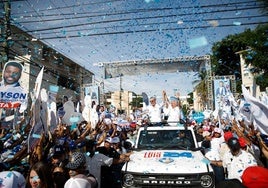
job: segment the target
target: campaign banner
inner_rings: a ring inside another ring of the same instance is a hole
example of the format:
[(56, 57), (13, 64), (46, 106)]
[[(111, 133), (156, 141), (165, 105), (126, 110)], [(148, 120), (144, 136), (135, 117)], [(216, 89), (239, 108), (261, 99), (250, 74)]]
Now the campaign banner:
[(226, 100), (227, 100), (230, 93), (230, 79), (216, 79), (213, 81), (214, 87), (214, 103), (215, 109), (222, 109), (224, 107)]
[(100, 99), (99, 95), (100, 95), (99, 91), (99, 87), (95, 85), (96, 86), (85, 86), (84, 88), (84, 92), (85, 96), (84, 97), (84, 101), (85, 105), (87, 105), (91, 106), (91, 105), (94, 100), (96, 104), (99, 104)]
[(28, 99), (27, 97), (27, 93), (21, 85), (20, 83), (20, 79), (22, 74), (23, 68), (22, 64), (16, 61), (8, 61), (4, 66), (4, 68), (2, 74), (2, 79), (0, 83), (0, 108), (18, 108), (22, 106), (23, 109), (19, 111), (24, 111), (27, 107), (27, 103)]

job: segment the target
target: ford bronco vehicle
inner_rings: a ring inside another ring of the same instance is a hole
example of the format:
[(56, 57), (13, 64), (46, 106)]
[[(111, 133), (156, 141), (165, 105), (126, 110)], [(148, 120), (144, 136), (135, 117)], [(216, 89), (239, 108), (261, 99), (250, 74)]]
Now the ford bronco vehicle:
[(215, 186), (214, 174), (211, 167), (198, 147), (195, 135), (192, 128), (177, 127), (167, 126), (150, 126), (139, 128), (137, 138), (134, 146), (134, 150), (130, 157), (130, 161), (125, 164), (122, 169), (122, 179), (123, 187), (169, 187), (186, 187), (207, 188), (211, 188)]

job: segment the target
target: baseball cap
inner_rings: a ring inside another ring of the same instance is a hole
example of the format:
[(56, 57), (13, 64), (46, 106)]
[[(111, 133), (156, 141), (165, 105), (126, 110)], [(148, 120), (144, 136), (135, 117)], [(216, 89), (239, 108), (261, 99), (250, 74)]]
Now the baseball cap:
[(76, 152), (72, 153), (70, 160), (67, 164), (66, 167), (68, 169), (75, 170), (81, 168), (83, 168), (85, 166), (86, 162), (86, 158), (84, 154), (80, 152)]
[(87, 180), (83, 178), (71, 178), (65, 183), (64, 188), (91, 188), (91, 185), (88, 180)]
[(107, 137), (105, 140), (106, 142), (113, 143), (113, 141), (112, 137)]
[(221, 134), (222, 132), (223, 131), (219, 128), (218, 127), (214, 128), (214, 133), (216, 133)]
[(246, 141), (243, 137), (239, 137), (239, 139), (238, 140), (241, 147), (242, 148), (246, 147), (247, 145)]
[(241, 147), (239, 142), (237, 138), (233, 137), (234, 138), (230, 138), (227, 143), (227, 144), (229, 147), (231, 151), (238, 151)]
[(248, 188), (266, 188), (268, 184), (268, 169), (265, 168), (260, 166), (249, 166), (251, 167), (247, 167), (244, 171), (241, 178), (244, 185)]
[(53, 156), (57, 155), (61, 155), (65, 153), (64, 147), (61, 145), (55, 145), (53, 149)]
[(26, 184), (26, 181), (23, 175), (20, 173), (16, 171), (4, 171), (0, 172), (0, 187), (7, 188), (25, 188)]
[(229, 139), (233, 137), (233, 135), (231, 131), (227, 131), (229, 132), (225, 132), (224, 135), (224, 139), (227, 143)]
[(119, 143), (120, 142), (120, 138), (118, 137), (113, 137), (112, 139), (112, 143)]
[(202, 135), (203, 137), (210, 136), (212, 134), (208, 131), (204, 131)]

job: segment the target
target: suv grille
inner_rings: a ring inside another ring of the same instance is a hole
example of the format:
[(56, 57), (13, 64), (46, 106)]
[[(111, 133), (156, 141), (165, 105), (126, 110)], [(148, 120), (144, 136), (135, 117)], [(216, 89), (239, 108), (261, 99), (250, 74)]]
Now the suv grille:
[[(143, 175), (137, 174), (131, 174), (134, 176), (135, 186), (136, 187), (152, 187), (150, 188), (157, 187), (166, 187), (164, 188), (173, 187), (181, 187), (179, 188), (187, 187), (200, 188), (202, 187), (200, 183), (200, 177), (205, 174), (186, 174), (176, 175), (168, 174), (170, 175), (156, 174), (151, 174), (153, 175), (145, 174), (141, 174)], [(211, 173), (210, 175), (213, 177), (213, 176)]]

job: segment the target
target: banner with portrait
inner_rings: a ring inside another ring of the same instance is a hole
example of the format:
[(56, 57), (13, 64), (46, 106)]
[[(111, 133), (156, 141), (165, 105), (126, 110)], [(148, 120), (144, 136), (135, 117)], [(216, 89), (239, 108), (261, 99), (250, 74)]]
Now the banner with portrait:
[(16, 61), (8, 61), (4, 66), (2, 73), (2, 79), (0, 83), (0, 110), (1, 122), (3, 126), (13, 124), (11, 123), (15, 121), (17, 122), (16, 118), (27, 109), (28, 97), (28, 95), (25, 89), (21, 86), (20, 81), (23, 71), (23, 66), (20, 62)]
[(225, 105), (226, 107), (226, 101), (228, 101), (228, 97), (231, 92), (230, 89), (230, 79), (228, 79), (224, 78), (226, 79), (214, 79), (214, 83), (213, 81), (214, 87), (214, 105), (215, 109), (222, 109)]
[(91, 106), (91, 104), (94, 100), (96, 104), (99, 104), (99, 87), (97, 86), (85, 86), (84, 89), (84, 103), (88, 103), (84, 105), (86, 105), (90, 104)]

